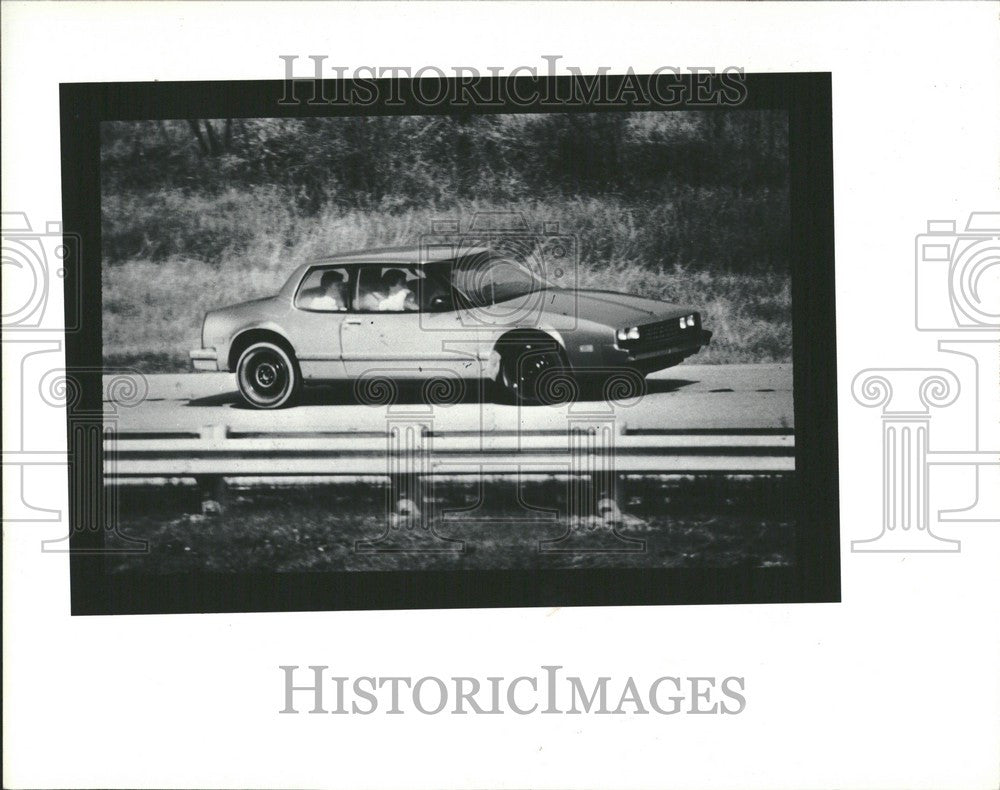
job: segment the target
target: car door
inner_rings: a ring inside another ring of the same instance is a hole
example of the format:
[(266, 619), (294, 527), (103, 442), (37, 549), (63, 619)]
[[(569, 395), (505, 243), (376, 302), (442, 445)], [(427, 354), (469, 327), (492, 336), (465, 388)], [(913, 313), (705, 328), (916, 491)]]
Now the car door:
[[(456, 336), (463, 334), (458, 315), (453, 309), (430, 309), (431, 295), (427, 289), (427, 279), (422, 267), (409, 265), (369, 264), (359, 267), (352, 309), (343, 322), (341, 333), (341, 344), (345, 369), (349, 377), (384, 376), (395, 378), (429, 378), (446, 370), (461, 373), (468, 356), (448, 341), (461, 340)], [(400, 292), (387, 285), (397, 271), (405, 277), (404, 290), (409, 290), (413, 298), (402, 299)]]
[(345, 371), (342, 357), (341, 338), (342, 323), (348, 315), (355, 273), (350, 267), (331, 265), (317, 265), (307, 270), (294, 295), (289, 330), (303, 378), (314, 380), (345, 378)]

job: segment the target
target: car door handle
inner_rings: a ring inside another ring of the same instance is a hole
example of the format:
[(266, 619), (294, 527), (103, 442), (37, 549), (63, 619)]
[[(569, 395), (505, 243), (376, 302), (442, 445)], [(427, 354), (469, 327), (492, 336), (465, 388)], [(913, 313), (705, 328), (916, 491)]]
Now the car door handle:
[(361, 319), (345, 319), (344, 324), (354, 326), (360, 326), (362, 323)]

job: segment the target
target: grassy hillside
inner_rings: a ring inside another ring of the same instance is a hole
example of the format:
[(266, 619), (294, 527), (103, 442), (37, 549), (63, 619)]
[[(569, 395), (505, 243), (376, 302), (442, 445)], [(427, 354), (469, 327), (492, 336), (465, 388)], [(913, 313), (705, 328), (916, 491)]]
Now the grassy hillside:
[(188, 350), (197, 346), (203, 312), (214, 307), (276, 292), (296, 265), (311, 258), (363, 247), (417, 243), (437, 219), (456, 218), (466, 227), (476, 211), (522, 211), (532, 229), (553, 222), (579, 241), (577, 278), (581, 286), (628, 292), (698, 306), (715, 335), (712, 345), (697, 356), (699, 362), (789, 361), (791, 352), (791, 306), (788, 267), (788, 212), (784, 118), (774, 113), (639, 113), (457, 119), (444, 118), (268, 120), (200, 123), (216, 129), (214, 149), (181, 122), (105, 124), (102, 133), (103, 340), (105, 365), (129, 365), (147, 371), (186, 370)]

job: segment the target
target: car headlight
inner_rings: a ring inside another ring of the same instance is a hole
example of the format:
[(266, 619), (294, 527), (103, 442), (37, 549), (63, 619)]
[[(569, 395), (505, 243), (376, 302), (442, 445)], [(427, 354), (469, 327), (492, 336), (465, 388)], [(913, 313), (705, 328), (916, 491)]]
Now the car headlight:
[(616, 339), (620, 342), (624, 342), (630, 340), (638, 340), (640, 337), (640, 332), (638, 327), (631, 327), (629, 328), (623, 328), (616, 330)]
[(638, 327), (632, 327), (628, 329), (627, 338), (630, 340), (638, 340), (640, 337), (640, 332)]
[(694, 314), (682, 317), (679, 320), (679, 325), (681, 329), (695, 326), (695, 316)]

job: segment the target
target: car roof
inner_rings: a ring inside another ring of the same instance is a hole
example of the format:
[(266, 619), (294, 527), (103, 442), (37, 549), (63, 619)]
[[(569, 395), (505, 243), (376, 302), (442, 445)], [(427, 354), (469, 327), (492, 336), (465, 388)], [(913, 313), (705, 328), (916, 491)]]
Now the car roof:
[[(362, 249), (349, 251), (308, 261), (308, 265), (340, 263), (379, 264), (387, 264), (391, 263), (412, 265), (482, 254), (490, 251), (488, 247), (480, 246), (466, 246), (460, 243), (448, 245), (428, 244)], [(437, 252), (441, 247), (452, 248), (445, 254)], [(455, 255), (456, 250), (460, 252), (460, 256)]]

